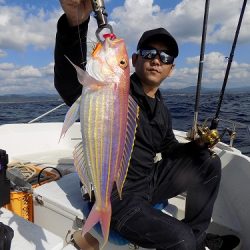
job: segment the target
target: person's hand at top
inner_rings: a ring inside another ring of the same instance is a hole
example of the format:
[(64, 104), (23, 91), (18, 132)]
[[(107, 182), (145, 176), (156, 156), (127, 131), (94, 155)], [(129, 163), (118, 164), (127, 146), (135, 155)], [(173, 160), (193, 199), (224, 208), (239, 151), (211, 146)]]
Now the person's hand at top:
[(89, 0), (60, 0), (61, 5), (66, 15), (70, 26), (75, 26), (82, 23), (86, 20), (87, 20), (90, 14), (93, 9), (92, 8), (91, 1)]

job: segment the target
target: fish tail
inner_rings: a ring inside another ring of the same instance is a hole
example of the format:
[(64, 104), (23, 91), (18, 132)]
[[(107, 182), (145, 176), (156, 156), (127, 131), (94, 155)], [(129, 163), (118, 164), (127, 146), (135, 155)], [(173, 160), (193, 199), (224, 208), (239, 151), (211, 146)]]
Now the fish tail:
[(108, 241), (110, 228), (111, 212), (111, 205), (110, 202), (108, 206), (103, 212), (102, 210), (101, 217), (101, 225), (104, 241), (103, 245), (102, 245), (101, 249), (105, 246)]
[(107, 207), (104, 209), (99, 209), (94, 205), (83, 227), (82, 234), (83, 235), (84, 235), (92, 229), (94, 225), (98, 223), (100, 221), (102, 231), (104, 242), (101, 248), (101, 249), (105, 246), (108, 241), (110, 227), (111, 213), (111, 204), (109, 203)]

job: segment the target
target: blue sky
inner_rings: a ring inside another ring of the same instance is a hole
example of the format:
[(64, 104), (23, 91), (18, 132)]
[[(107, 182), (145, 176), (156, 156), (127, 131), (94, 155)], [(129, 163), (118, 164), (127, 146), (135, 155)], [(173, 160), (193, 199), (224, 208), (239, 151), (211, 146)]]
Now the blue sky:
[[(57, 20), (62, 13), (58, 0), (0, 0), (0, 95), (9, 94), (52, 93), (56, 93), (53, 84), (53, 54)], [(196, 85), (197, 79), (201, 37), (205, 0), (106, 0), (106, 8), (109, 14), (108, 18), (114, 29), (116, 35), (125, 39), (130, 57), (135, 50), (138, 39), (145, 30), (162, 26), (170, 31), (176, 38), (179, 44), (180, 52), (173, 75), (162, 83), (162, 87), (179, 88)], [(210, 0), (210, 6), (207, 38), (202, 86), (220, 88), (223, 80), (227, 63), (225, 57), (229, 56), (243, 0)], [(245, 13), (228, 82), (228, 87), (250, 86), (250, 7), (248, 3)], [(89, 41), (95, 40), (96, 21), (92, 17), (89, 27)]]

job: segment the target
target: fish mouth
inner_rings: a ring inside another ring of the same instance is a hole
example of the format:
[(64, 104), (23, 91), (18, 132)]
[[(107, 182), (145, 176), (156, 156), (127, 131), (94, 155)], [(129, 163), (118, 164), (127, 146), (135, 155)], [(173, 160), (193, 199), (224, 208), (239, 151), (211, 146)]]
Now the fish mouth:
[(120, 38), (115, 37), (117, 38), (113, 39), (107, 39), (107, 40), (109, 43), (114, 45), (115, 44), (123, 43), (124, 41), (124, 39)]

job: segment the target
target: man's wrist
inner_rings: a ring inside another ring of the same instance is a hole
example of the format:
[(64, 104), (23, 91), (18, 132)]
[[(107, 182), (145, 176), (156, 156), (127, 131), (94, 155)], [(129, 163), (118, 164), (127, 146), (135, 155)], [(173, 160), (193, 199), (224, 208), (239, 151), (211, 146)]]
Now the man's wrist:
[(207, 148), (208, 146), (208, 144), (204, 142), (201, 138), (196, 138), (198, 139), (194, 139), (196, 140), (194, 141), (196, 145), (200, 148)]
[(59, 19), (57, 25), (57, 34), (56, 36), (57, 42), (60, 42), (60, 46), (62, 46), (66, 49), (67, 48), (71, 48), (79, 38), (79, 33), (81, 36), (81, 37), (85, 38), (87, 33), (89, 19), (85, 20), (85, 22), (84, 22), (78, 26), (75, 26), (71, 27), (68, 22), (66, 15), (67, 14), (63, 14)]
[(71, 17), (71, 16), (66, 14), (66, 16), (68, 23), (70, 27), (74, 27), (80, 25), (86, 21), (89, 17), (85, 18), (81, 18), (76, 16), (77, 17)]
[(80, 26), (80, 30), (82, 29), (86, 29), (85, 26), (87, 27), (88, 26), (89, 18), (87, 19), (83, 22), (78, 25), (72, 26), (70, 25), (68, 20), (66, 14), (63, 14), (59, 19), (57, 25), (57, 30), (60, 34), (71, 33), (77, 33)]

